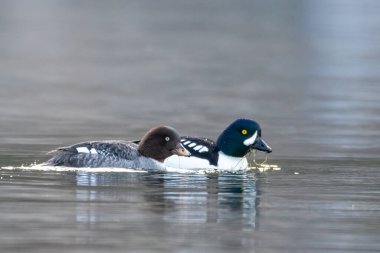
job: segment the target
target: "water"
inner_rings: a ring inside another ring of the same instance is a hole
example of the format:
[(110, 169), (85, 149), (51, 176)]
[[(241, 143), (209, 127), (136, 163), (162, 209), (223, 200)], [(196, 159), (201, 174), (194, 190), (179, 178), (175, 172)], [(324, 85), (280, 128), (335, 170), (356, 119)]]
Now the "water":
[(291, 160), (283, 162), (284, 169), (278, 172), (231, 174), (211, 174), (207, 175), (164, 173), (129, 173), (51, 172), (1, 171), (2, 190), (0, 194), (2, 214), (0, 220), (1, 226), (0, 241), (3, 252), (122, 252), (126, 251), (195, 252), (207, 249), (214, 252), (377, 252), (380, 246), (378, 239), (380, 212), (378, 180), (380, 173), (378, 163), (318, 161), (314, 160), (308, 161)]
[[(378, 97), (380, 86), (379, 4), (376, 0), (350, 1), (210, 1), (21, 1), (0, 2), (0, 167), (6, 167), (0, 170), (0, 244), (2, 252), (213, 252), (378, 252), (380, 227), (380, 192), (378, 184), (380, 177), (380, 103)], [(163, 124), (172, 125), (184, 134), (204, 136), (215, 139), (228, 123), (241, 116), (256, 119), (262, 125), (264, 139), (274, 150), (268, 163), (280, 165), (281, 171), (208, 174), (145, 172), (34, 171), (27, 168), (30, 164), (47, 160), (46, 152), (56, 147), (87, 140), (108, 139), (137, 139), (152, 126)]]

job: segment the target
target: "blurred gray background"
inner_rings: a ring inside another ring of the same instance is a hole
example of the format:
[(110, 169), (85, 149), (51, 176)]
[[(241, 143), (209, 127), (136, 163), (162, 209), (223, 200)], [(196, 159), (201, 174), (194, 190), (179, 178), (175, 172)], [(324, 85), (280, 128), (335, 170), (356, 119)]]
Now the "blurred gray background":
[(257, 120), (262, 126), (264, 139), (274, 149), (273, 158), (300, 157), (376, 158), (380, 151), (380, 102), (378, 97), (380, 93), (380, 2), (375, 0), (263, 1), (240, 0), (234, 1), (194, 1), (164, 0), (160, 1), (132, 0), (128, 1), (16, 0), (0, 0), (0, 152), (6, 156), (40, 157), (52, 148), (85, 140), (104, 139), (136, 139), (153, 126), (162, 124), (171, 125), (181, 133), (215, 138), (235, 118), (245, 117)]

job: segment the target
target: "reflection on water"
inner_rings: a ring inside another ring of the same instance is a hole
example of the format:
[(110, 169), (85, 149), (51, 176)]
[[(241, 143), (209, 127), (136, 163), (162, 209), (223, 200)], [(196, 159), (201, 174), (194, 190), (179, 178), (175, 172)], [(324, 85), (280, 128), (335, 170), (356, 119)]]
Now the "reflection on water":
[[(131, 173), (105, 174), (80, 172), (76, 173), (77, 188), (76, 189), (76, 200), (84, 205), (77, 205), (77, 222), (81, 224), (88, 225), (101, 221), (102, 214), (92, 207), (90, 202), (104, 201), (117, 202), (123, 199), (136, 203), (142, 203), (147, 202), (151, 207), (151, 211), (160, 213), (166, 222), (199, 224), (206, 223), (223, 223), (227, 224), (232, 223), (239, 226), (252, 229), (255, 227), (256, 205), (256, 191), (254, 174), (235, 175), (233, 174), (218, 174), (202, 175), (166, 174), (149, 176)], [(123, 185), (136, 187), (138, 184), (138, 191), (133, 191), (129, 196), (125, 196), (125, 191), (115, 191), (114, 187), (118, 187), (122, 184)], [(141, 191), (142, 186), (146, 189)]]

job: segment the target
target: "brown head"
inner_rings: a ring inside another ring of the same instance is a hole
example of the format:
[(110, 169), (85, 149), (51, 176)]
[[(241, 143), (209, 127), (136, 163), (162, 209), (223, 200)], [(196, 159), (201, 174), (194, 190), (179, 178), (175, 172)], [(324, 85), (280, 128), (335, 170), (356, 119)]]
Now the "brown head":
[(190, 153), (184, 148), (180, 142), (180, 136), (174, 128), (167, 126), (160, 126), (151, 129), (144, 135), (139, 143), (138, 151), (143, 155), (147, 157), (150, 157), (161, 162), (163, 162), (165, 159), (174, 154), (181, 156), (190, 156)]

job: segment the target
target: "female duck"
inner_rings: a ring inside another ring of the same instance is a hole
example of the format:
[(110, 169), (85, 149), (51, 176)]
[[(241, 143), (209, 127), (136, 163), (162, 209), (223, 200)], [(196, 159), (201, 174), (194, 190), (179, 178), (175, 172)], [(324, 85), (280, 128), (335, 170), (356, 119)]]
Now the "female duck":
[(157, 169), (165, 169), (164, 160), (168, 157), (174, 154), (180, 156), (189, 156), (190, 154), (183, 146), (180, 142), (180, 137), (176, 130), (167, 126), (161, 126), (150, 129), (142, 138), (139, 144), (126, 141), (96, 141), (79, 143), (68, 147), (58, 148), (54, 157), (47, 161), (44, 165), (56, 166), (79, 167), (113, 167), (134, 168)]

